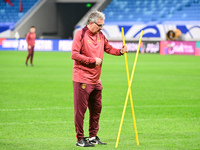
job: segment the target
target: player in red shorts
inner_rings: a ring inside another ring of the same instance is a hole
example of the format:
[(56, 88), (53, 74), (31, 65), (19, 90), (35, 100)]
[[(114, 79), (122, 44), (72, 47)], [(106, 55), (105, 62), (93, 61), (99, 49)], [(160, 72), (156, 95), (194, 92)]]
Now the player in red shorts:
[(30, 57), (30, 65), (33, 66), (32, 62), (33, 62), (34, 49), (36, 36), (35, 32), (36, 30), (34, 26), (31, 26), (30, 28), (30, 32), (26, 35), (26, 39), (28, 47), (28, 55), (26, 59), (25, 64), (28, 65), (28, 60)]
[[(118, 56), (123, 55), (124, 52), (128, 52), (128, 48), (125, 44), (121, 49), (117, 49), (111, 46), (106, 38), (101, 31), (103, 28), (105, 18), (104, 14), (98, 11), (93, 11), (89, 16), (87, 21), (87, 25), (81, 30), (77, 31), (74, 37), (72, 47), (71, 57), (74, 61), (73, 72), (73, 77), (74, 99), (74, 111), (76, 135), (77, 139), (76, 146), (87, 147), (94, 147), (94, 144), (100, 144), (106, 145), (106, 143), (101, 142), (97, 135), (99, 128), (99, 121), (102, 105), (102, 85), (100, 79), (102, 64), (103, 56), (104, 52), (114, 55)], [(84, 135), (83, 125), (84, 117), (87, 108), (88, 106), (90, 114), (89, 127), (89, 138), (87, 139)]]

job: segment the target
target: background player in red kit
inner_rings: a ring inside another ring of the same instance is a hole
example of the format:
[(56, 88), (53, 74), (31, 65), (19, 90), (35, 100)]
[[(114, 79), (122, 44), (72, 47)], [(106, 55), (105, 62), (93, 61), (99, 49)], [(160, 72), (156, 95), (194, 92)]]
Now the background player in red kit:
[[(92, 147), (96, 144), (107, 144), (102, 142), (97, 135), (99, 128), (99, 121), (102, 105), (101, 98), (102, 100), (102, 85), (100, 79), (101, 70), (103, 57), (104, 52), (114, 55), (119, 56), (125, 52), (129, 52), (127, 46), (125, 45), (120, 49), (113, 48), (105, 37), (101, 31), (103, 27), (105, 18), (104, 14), (98, 11), (93, 11), (89, 16), (87, 21), (87, 25), (81, 30), (77, 31), (75, 35), (73, 40), (71, 57), (74, 61), (73, 70), (73, 77), (74, 99), (75, 125), (77, 141), (76, 146), (88, 147)], [(89, 138), (84, 137), (83, 125), (84, 115), (88, 106), (90, 114), (89, 127)]]
[(28, 60), (30, 56), (30, 64), (32, 67), (33, 63), (32, 65), (33, 60), (34, 50), (36, 35), (35, 32), (36, 30), (34, 26), (31, 26), (30, 28), (30, 32), (26, 35), (26, 39), (28, 47), (28, 55), (26, 59), (25, 64), (28, 65)]

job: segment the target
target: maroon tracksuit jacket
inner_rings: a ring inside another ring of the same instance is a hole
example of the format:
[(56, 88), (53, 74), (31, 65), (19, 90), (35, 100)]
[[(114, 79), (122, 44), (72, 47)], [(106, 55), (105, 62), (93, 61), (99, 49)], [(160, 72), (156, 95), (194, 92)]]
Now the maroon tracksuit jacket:
[(31, 58), (30, 63), (32, 64), (34, 52), (34, 48), (35, 44), (36, 34), (34, 33), (29, 33), (26, 35), (26, 39), (28, 47), (30, 46), (32, 47), (28, 48), (28, 55), (26, 59), (26, 64), (27, 62), (30, 56)]

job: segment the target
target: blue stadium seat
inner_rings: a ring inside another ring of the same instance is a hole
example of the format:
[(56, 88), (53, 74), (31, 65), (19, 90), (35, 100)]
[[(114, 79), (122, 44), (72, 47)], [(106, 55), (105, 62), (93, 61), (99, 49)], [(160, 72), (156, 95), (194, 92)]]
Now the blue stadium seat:
[(19, 12), (20, 1), (18, 0), (12, 0), (12, 2), (14, 5), (13, 7), (8, 4), (5, 5), (5, 2), (2, 0), (0, 2), (0, 16), (2, 16), (4, 17), (1, 17), (0, 22), (1, 23), (7, 23), (5, 22), (12, 23), (16, 23), (30, 8), (39, 0), (23, 0), (23, 11), (24, 12), (20, 13)]
[(112, 0), (109, 5), (105, 8), (104, 12), (106, 15), (106, 22), (116, 22), (127, 21), (125, 22), (137, 21), (141, 22), (146, 23), (153, 21), (160, 21), (158, 22), (167, 21), (178, 21), (176, 20), (185, 21), (200, 21), (200, 0), (147, 0)]

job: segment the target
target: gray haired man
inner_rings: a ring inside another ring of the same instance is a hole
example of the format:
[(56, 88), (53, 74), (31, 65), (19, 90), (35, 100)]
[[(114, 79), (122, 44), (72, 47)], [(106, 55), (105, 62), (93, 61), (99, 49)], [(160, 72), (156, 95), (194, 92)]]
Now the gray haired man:
[[(102, 85), (100, 79), (101, 70), (103, 57), (104, 52), (114, 55), (118, 56), (123, 55), (123, 53), (128, 51), (126, 44), (120, 49), (113, 48), (105, 37), (101, 31), (103, 27), (105, 18), (104, 14), (98, 11), (95, 11), (90, 14), (88, 18), (87, 25), (81, 30), (77, 31), (74, 37), (72, 47), (71, 57), (74, 61), (73, 72), (73, 77), (74, 99), (74, 113), (76, 134), (77, 140), (76, 145), (84, 147), (94, 147), (94, 144), (101, 144), (106, 145), (106, 143), (101, 142), (97, 134), (99, 127), (99, 121), (102, 105)], [(90, 114), (89, 127), (89, 138), (84, 137), (83, 124), (84, 116), (88, 106)]]

